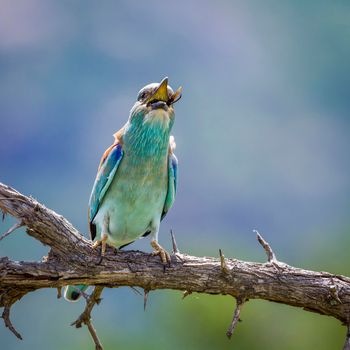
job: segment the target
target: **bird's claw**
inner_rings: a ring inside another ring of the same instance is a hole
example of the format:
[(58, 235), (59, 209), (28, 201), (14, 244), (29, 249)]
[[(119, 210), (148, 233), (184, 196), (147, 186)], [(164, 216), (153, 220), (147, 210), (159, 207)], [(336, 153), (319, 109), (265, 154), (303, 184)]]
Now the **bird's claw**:
[(97, 249), (101, 244), (101, 252), (99, 262), (98, 260), (97, 265), (101, 264), (102, 261), (104, 256), (105, 256), (106, 249), (108, 236), (107, 234), (102, 234), (101, 236), (101, 240), (96, 240), (93, 244), (93, 249)]
[(171, 258), (169, 253), (162, 247), (159, 245), (157, 241), (153, 240), (151, 241), (151, 245), (155, 251), (150, 254), (153, 256), (159, 255), (163, 264), (164, 270), (165, 272), (165, 267), (168, 266), (170, 266), (171, 262)]

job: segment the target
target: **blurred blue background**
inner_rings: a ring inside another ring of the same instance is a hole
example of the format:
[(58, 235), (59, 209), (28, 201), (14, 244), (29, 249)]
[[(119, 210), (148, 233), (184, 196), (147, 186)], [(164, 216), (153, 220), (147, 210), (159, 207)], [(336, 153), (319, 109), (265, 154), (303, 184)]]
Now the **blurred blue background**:
[[(223, 248), (226, 256), (255, 261), (265, 261), (264, 251), (258, 246), (252, 230), (257, 228), (272, 245), (279, 259), (295, 266), (350, 275), (349, 257), (350, 149), (350, 3), (343, 1), (175, 1), (96, 1), (0, 0), (0, 180), (37, 199), (67, 218), (83, 233), (87, 234), (87, 203), (101, 154), (113, 141), (112, 134), (124, 124), (140, 88), (167, 75), (173, 88), (184, 86), (183, 98), (176, 106), (177, 117), (174, 129), (180, 166), (179, 189), (175, 205), (161, 226), (160, 243), (170, 249), (169, 229), (174, 229), (180, 249), (189, 254), (218, 256), (218, 248)], [(151, 293), (147, 311), (143, 312), (143, 298), (128, 288), (105, 290), (103, 303), (94, 310), (95, 325), (106, 348), (153, 349), (230, 349), (341, 349), (346, 330), (336, 320), (289, 307), (261, 301), (252, 301), (243, 308), (242, 320), (230, 342), (225, 335), (235, 303), (231, 297), (193, 295), (182, 301), (180, 292), (160, 291)], [(83, 308), (83, 303), (69, 304), (63, 300), (56, 300), (56, 290), (42, 290), (25, 296), (12, 310), (12, 320), (25, 339), (21, 342), (0, 325), (1, 349), (94, 349), (86, 329), (76, 330), (69, 326)], [(25, 235), (24, 229), (13, 234), (0, 243), (0, 255), (19, 260), (38, 260), (47, 252), (47, 248)], [(149, 251), (149, 242), (145, 239), (130, 247)], [(14, 221), (7, 217), (0, 230), (5, 231)]]

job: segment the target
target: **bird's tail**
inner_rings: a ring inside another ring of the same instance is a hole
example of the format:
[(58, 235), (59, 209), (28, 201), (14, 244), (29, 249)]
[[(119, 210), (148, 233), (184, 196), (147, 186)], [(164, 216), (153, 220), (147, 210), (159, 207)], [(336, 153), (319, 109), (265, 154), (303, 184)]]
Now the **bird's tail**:
[(74, 286), (66, 286), (64, 293), (64, 296), (66, 300), (72, 302), (76, 301), (80, 298), (81, 294), (81, 292), (83, 292), (89, 287), (86, 285), (76, 285)]

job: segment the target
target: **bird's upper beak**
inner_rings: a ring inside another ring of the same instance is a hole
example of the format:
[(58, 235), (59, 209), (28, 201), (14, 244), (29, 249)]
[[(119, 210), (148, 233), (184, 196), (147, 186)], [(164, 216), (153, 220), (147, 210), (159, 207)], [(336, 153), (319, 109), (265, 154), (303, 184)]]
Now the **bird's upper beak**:
[(169, 106), (178, 101), (181, 97), (182, 91), (182, 87), (180, 87), (170, 96), (169, 97), (168, 83), (168, 79), (166, 76), (160, 83), (159, 85), (151, 96), (147, 99), (146, 103), (149, 104), (156, 101), (162, 101), (166, 103)]

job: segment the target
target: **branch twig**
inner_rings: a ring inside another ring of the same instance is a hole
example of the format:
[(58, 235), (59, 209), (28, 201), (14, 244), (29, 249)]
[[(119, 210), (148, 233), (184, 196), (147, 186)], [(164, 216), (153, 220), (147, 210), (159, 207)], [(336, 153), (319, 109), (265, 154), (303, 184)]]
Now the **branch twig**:
[(173, 230), (170, 230), (172, 242), (173, 250), (173, 254), (179, 254), (180, 252), (177, 245), (175, 238), (175, 236), (173, 232)]
[(253, 230), (253, 232), (255, 232), (257, 236), (257, 239), (264, 249), (266, 253), (268, 258), (268, 262), (272, 263), (278, 261), (275, 254), (274, 253), (268, 242), (264, 240), (260, 234), (257, 230)]
[(239, 297), (237, 297), (236, 300), (236, 305), (232, 320), (230, 325), (226, 333), (226, 334), (229, 339), (231, 338), (238, 321), (240, 321), (240, 317), (241, 309), (244, 303), (245, 302), (243, 298)]
[(96, 350), (103, 350), (102, 344), (101, 343), (98, 337), (95, 329), (91, 321), (91, 314), (92, 310), (95, 305), (100, 303), (101, 300), (100, 297), (104, 287), (100, 286), (95, 286), (93, 293), (87, 298), (86, 306), (84, 310), (77, 320), (72, 323), (71, 325), (76, 327), (77, 328), (81, 328), (83, 323), (87, 326), (91, 336), (95, 344)]
[(144, 312), (146, 309), (147, 303), (149, 294), (149, 290), (145, 289), (144, 290)]
[(15, 328), (12, 324), (11, 320), (10, 319), (10, 306), (5, 306), (2, 315), (2, 317), (4, 321), (5, 325), (17, 338), (21, 340), (23, 339), (21, 335)]
[(21, 222), (23, 221), (20, 221), (15, 224), (9, 229), (0, 237), (0, 241), (12, 233), (12, 232), (21, 227), (25, 225)]
[(221, 249), (219, 249), (220, 261), (221, 269), (224, 274), (228, 275), (230, 273), (230, 269), (228, 267), (226, 263), (224, 254), (223, 254)]
[(103, 347), (98, 337), (95, 329), (93, 325), (90, 320), (86, 323), (91, 336), (95, 344), (95, 349), (98, 350), (103, 350)]

